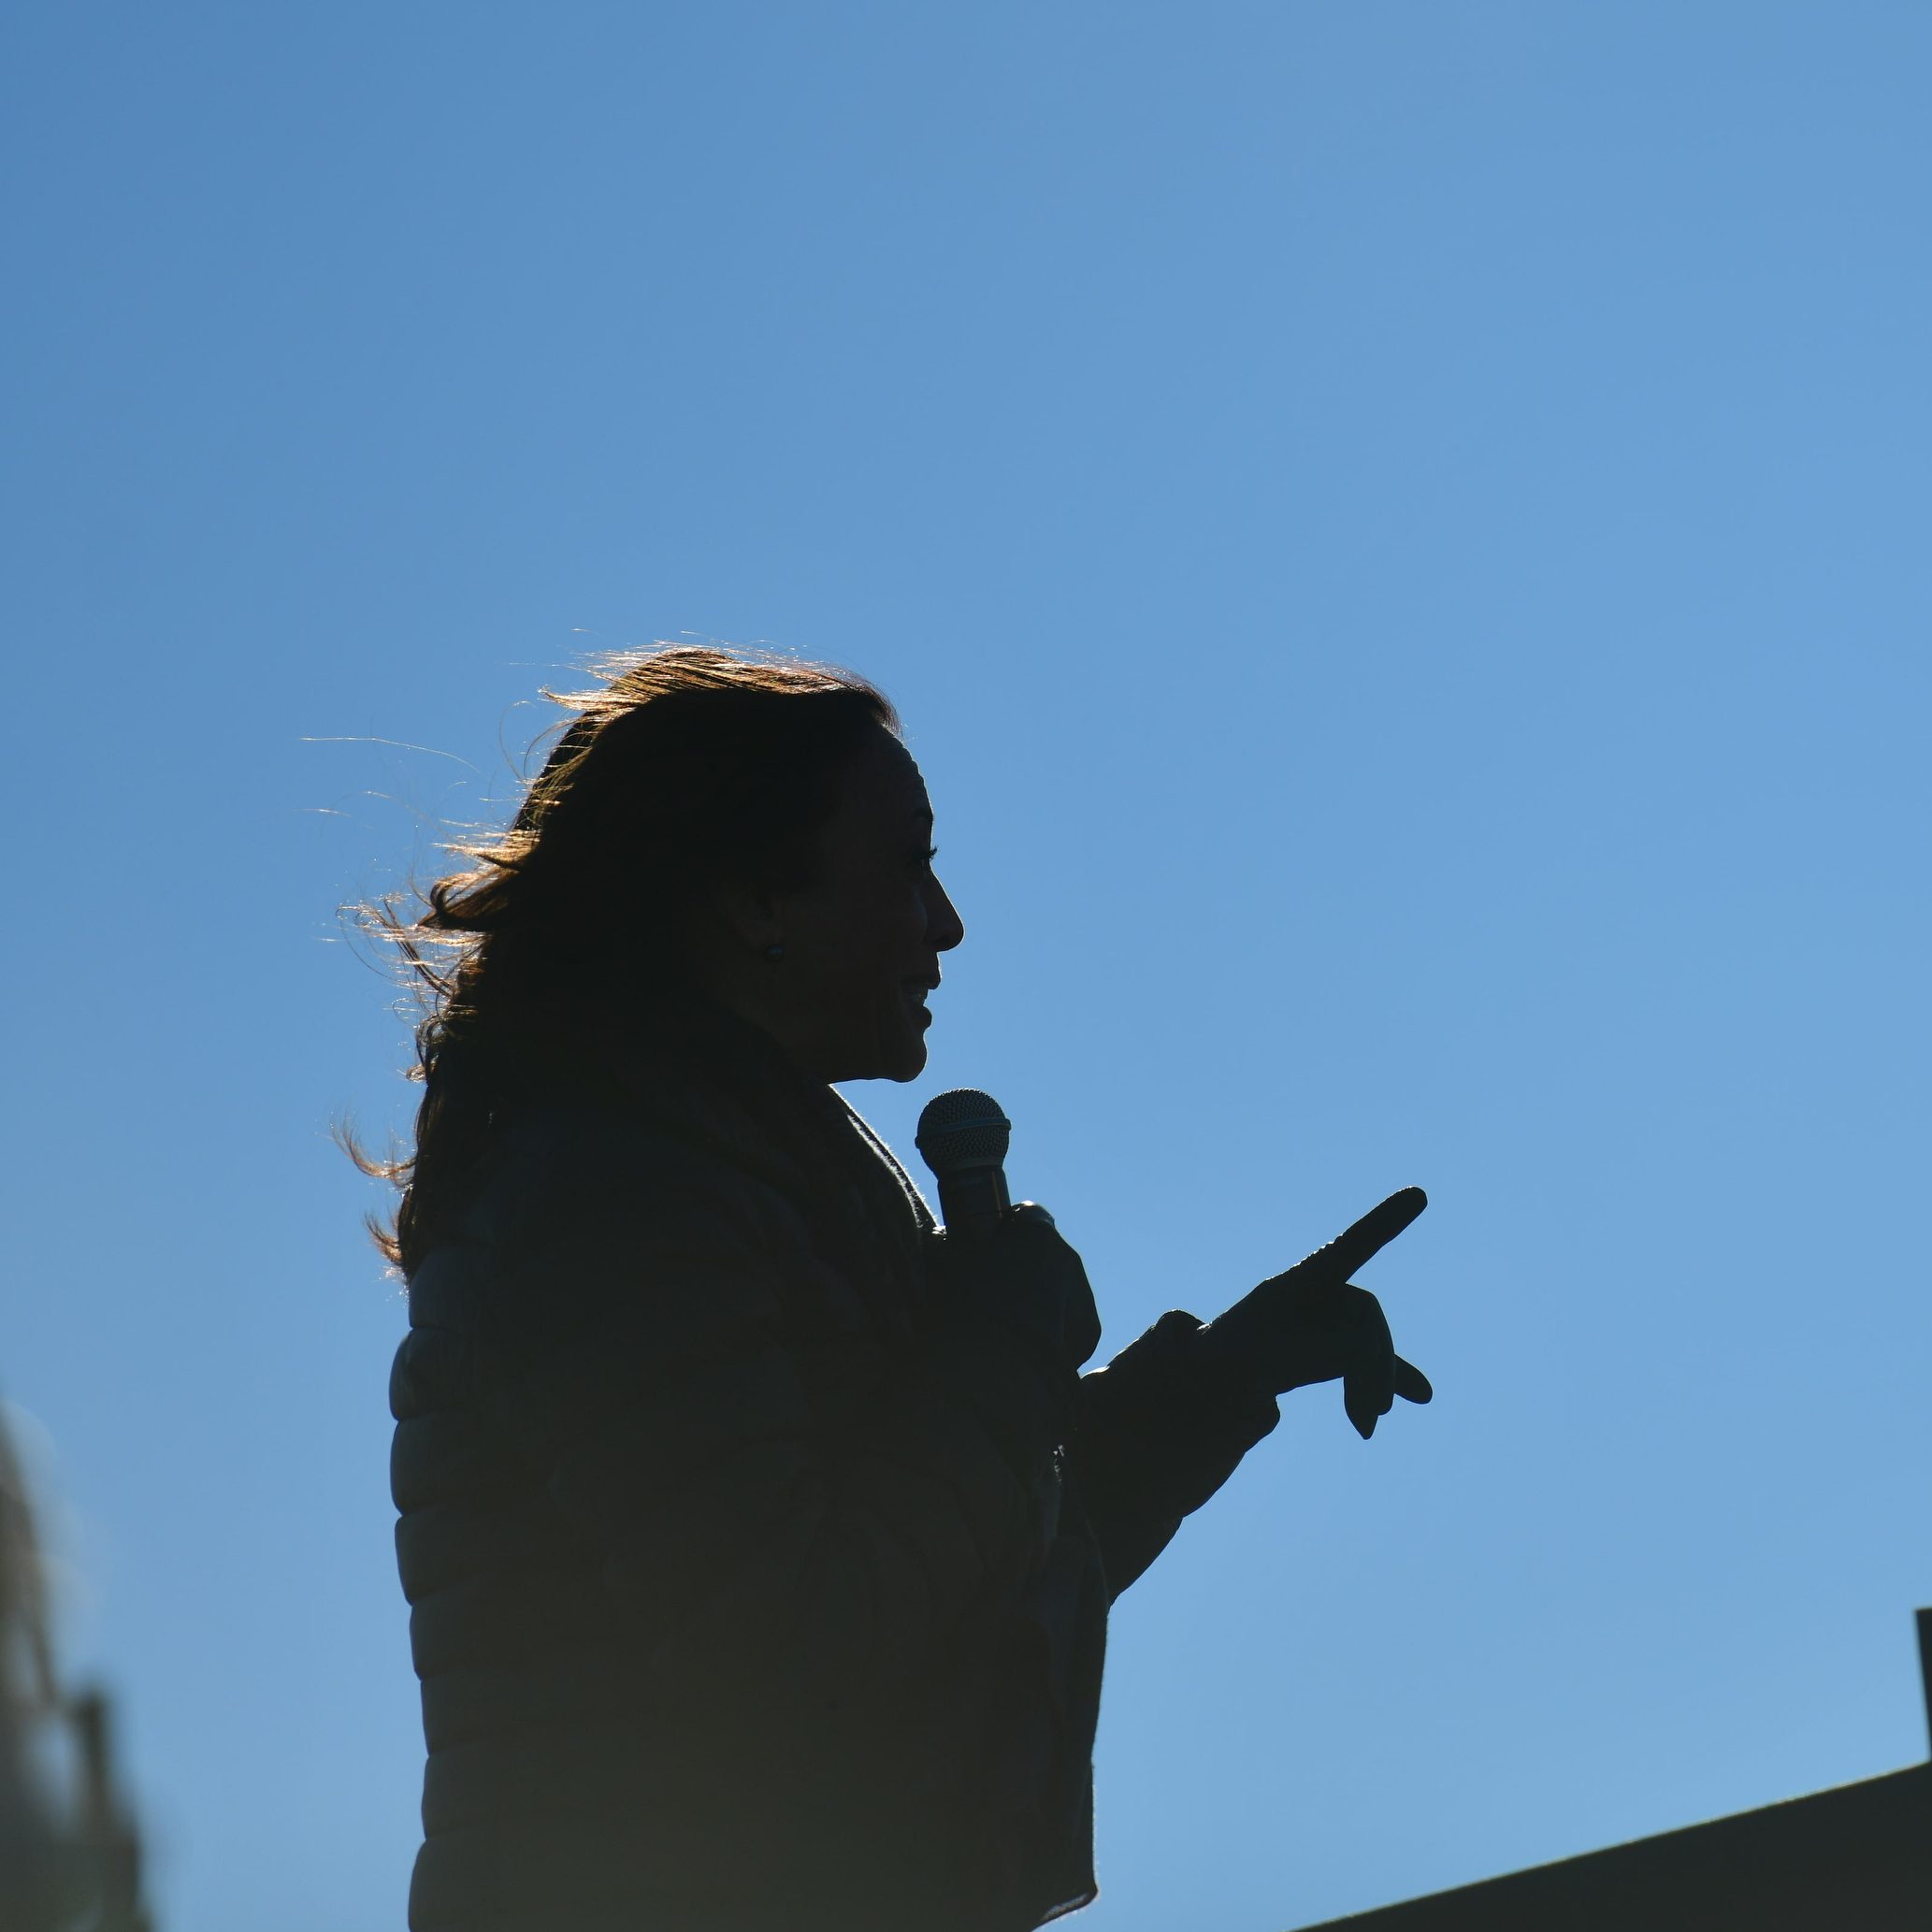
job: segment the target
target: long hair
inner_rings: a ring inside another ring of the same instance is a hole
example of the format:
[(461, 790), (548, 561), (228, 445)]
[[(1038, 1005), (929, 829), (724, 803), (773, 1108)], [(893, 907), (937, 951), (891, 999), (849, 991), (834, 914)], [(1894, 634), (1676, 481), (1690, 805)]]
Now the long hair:
[(425, 1083), (411, 1150), (396, 1159), (372, 1158), (345, 1129), (337, 1137), (362, 1171), (392, 1180), (402, 1195), (392, 1223), (370, 1218), (370, 1233), (391, 1266), (411, 1273), (488, 1140), (491, 1111), (517, 1039), (585, 994), (620, 997), (626, 1012), (641, 1016), (681, 996), (675, 938), (680, 916), (709, 884), (728, 879), (776, 890), (809, 883), (815, 835), (837, 806), (842, 771), (877, 730), (901, 730), (891, 703), (865, 680), (833, 667), (698, 647), (669, 647), (600, 659), (593, 690), (541, 694), (571, 714), (539, 776), (528, 785), (511, 828), (498, 838), (446, 845), (470, 864), (433, 883), (408, 919), (389, 899), (356, 909), (368, 927), (395, 948), (423, 1003), (410, 1076)]

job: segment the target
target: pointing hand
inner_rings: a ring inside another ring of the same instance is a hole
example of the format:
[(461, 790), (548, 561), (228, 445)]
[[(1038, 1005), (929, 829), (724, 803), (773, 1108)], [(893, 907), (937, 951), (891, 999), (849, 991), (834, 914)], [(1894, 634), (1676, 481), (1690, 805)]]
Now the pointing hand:
[(1334, 1241), (1282, 1274), (1266, 1280), (1201, 1332), (1201, 1346), (1238, 1378), (1276, 1394), (1314, 1383), (1341, 1378), (1346, 1413), (1365, 1440), (1397, 1396), (1420, 1405), (1434, 1394), (1427, 1377), (1395, 1353), (1389, 1327), (1377, 1298), (1347, 1278), (1417, 1218), (1428, 1203), (1419, 1188), (1406, 1188), (1389, 1197)]

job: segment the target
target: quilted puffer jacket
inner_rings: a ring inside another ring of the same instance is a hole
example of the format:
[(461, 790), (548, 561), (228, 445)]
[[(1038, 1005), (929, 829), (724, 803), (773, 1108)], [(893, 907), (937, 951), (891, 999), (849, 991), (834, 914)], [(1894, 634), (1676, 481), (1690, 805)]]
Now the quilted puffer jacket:
[(1186, 1348), (1197, 1318), (1174, 1311), (1097, 1373), (1060, 1373), (1030, 1337), (935, 1293), (927, 1268), (933, 1219), (904, 1171), (834, 1090), (801, 1080), (755, 1028), (694, 1011), (676, 1043), (506, 1086), (467, 1204), (409, 1277), (410, 1323), (391, 1380), (397, 1546), (429, 1751), (409, 1924), (427, 1932), (1022, 1932), (1093, 1898), (1091, 1762), (1108, 1608), (1278, 1418), (1275, 1403), (1208, 1385)]

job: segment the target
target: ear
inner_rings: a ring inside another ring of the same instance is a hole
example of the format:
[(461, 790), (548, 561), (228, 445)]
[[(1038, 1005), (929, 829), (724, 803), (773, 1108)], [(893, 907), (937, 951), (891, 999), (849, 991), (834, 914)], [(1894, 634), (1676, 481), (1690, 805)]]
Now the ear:
[(735, 881), (714, 883), (708, 895), (713, 913), (728, 932), (750, 952), (759, 953), (785, 940), (774, 895), (768, 889)]

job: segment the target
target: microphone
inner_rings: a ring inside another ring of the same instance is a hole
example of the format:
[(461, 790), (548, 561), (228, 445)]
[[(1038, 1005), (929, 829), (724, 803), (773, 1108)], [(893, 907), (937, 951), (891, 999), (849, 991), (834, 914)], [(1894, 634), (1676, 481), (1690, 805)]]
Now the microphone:
[(982, 1090), (960, 1089), (939, 1094), (921, 1111), (915, 1144), (936, 1179), (943, 1220), (949, 1233), (977, 1236), (991, 1233), (1011, 1203), (1003, 1169), (1012, 1126), (995, 1101)]

